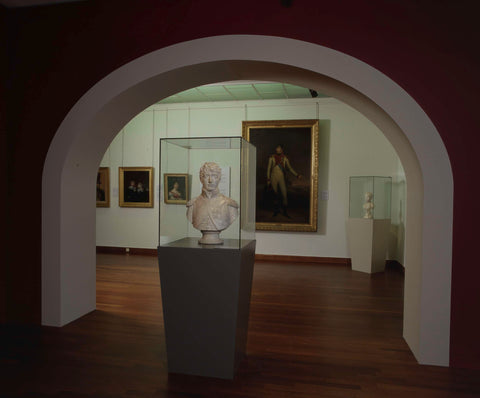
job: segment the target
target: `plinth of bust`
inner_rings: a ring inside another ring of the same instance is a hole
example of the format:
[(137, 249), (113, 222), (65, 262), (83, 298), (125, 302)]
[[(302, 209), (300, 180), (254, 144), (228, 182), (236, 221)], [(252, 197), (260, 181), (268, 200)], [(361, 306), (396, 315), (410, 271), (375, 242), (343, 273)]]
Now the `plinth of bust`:
[(197, 241), (201, 244), (206, 245), (216, 245), (223, 244), (223, 240), (219, 238), (220, 231), (214, 231), (202, 230), (202, 237)]

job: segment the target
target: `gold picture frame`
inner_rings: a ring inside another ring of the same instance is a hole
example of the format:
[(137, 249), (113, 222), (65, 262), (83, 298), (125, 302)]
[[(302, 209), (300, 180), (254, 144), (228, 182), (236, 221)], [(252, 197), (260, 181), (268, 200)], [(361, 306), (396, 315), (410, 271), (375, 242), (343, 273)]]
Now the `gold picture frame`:
[(189, 197), (189, 174), (164, 173), (164, 202), (167, 204), (187, 204)]
[(100, 167), (97, 173), (96, 190), (96, 207), (110, 207), (110, 171), (109, 167)]
[(257, 147), (257, 173), (256, 230), (274, 231), (317, 232), (318, 194), (318, 175), (319, 153), (318, 149), (319, 123), (318, 119), (308, 119), (304, 120), (286, 120), (246, 121), (242, 122), (242, 137)]
[(119, 167), (119, 207), (144, 208), (153, 208), (154, 193), (153, 184), (153, 167)]

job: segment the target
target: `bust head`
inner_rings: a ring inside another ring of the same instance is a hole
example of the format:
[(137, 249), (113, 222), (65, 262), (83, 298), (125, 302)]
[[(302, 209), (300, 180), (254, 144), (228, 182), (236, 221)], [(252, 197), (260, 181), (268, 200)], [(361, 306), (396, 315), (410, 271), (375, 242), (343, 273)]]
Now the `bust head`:
[(207, 191), (214, 191), (218, 187), (221, 177), (221, 170), (220, 166), (216, 163), (212, 162), (206, 162), (200, 169), (199, 175), (204, 189)]
[(365, 202), (371, 202), (373, 198), (373, 193), (371, 192), (366, 192), (365, 195)]

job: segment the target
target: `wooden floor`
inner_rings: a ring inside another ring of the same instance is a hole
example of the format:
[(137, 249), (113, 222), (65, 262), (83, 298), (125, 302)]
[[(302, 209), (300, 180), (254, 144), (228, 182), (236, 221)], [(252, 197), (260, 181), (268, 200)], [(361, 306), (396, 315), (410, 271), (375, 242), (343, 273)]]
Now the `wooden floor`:
[(234, 381), (167, 374), (159, 277), (155, 258), (142, 256), (99, 255), (97, 273), (97, 310), (62, 328), (3, 328), (0, 333), (0, 397), (7, 397), (225, 397), (438, 397), (480, 397), (480, 372), (418, 365), (402, 337), (402, 305), (403, 277), (397, 270), (371, 276), (352, 271), (346, 266), (275, 263), (257, 263), (255, 267), (248, 341), (248, 356)]

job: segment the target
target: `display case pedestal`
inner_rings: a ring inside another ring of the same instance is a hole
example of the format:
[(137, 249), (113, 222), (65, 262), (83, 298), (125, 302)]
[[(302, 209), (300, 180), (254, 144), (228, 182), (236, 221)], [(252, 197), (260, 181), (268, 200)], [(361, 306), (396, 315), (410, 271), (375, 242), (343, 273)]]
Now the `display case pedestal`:
[(352, 261), (352, 270), (370, 273), (383, 272), (385, 269), (388, 239), (390, 227), (390, 219), (378, 219), (348, 218), (347, 229), (350, 253)]
[(232, 379), (241, 360), (245, 356), (252, 280), (256, 241), (252, 240), (239, 245), (238, 240), (226, 239), (222, 245), (200, 245), (197, 238), (185, 238), (158, 247), (159, 264), (168, 365), (168, 372), (228, 379)]

